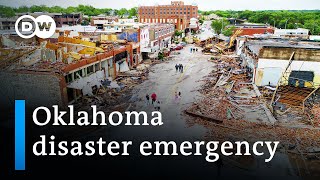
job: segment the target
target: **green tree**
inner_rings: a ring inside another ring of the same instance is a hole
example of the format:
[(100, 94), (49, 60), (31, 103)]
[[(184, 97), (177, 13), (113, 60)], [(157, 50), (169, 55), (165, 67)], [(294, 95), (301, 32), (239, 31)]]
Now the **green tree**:
[(16, 13), (22, 13), (29, 12), (30, 11), (28, 7), (26, 6), (22, 6), (16, 9), (15, 10)]
[(213, 30), (214, 30), (216, 34), (221, 34), (226, 27), (226, 26), (230, 24), (229, 21), (223, 18), (224, 19), (216, 20), (212, 21), (212, 22), (211, 26)]
[(121, 17), (122, 17), (126, 14), (128, 14), (128, 10), (126, 8), (122, 8), (116, 13)]
[(129, 16), (133, 17), (131, 16), (137, 16), (137, 9), (138, 11), (137, 7), (133, 7), (135, 8), (132, 8), (128, 10)]
[(3, 17), (11, 17), (15, 15), (15, 13), (13, 9), (14, 8), (4, 6), (0, 6), (0, 16)]
[(175, 32), (175, 36), (181, 36), (183, 32), (184, 31), (180, 31), (176, 30)]
[(222, 31), (222, 34), (226, 36), (230, 36), (234, 33), (232, 32), (237, 28), (235, 26), (231, 26)]

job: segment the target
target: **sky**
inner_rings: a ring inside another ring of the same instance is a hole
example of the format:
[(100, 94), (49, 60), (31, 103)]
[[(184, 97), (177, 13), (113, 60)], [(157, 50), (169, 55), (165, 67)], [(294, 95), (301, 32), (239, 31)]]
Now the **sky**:
[[(197, 4), (200, 10), (309, 10), (320, 9), (320, 0), (184, 0), (185, 4)], [(17, 7), (25, 5), (28, 6), (34, 5), (61, 6), (61, 7), (76, 6), (80, 4), (89, 5), (100, 8), (111, 8), (115, 9), (136, 7), (140, 5), (153, 5), (157, 4), (162, 5), (170, 4), (171, 0), (1, 0), (0, 5), (4, 5), (8, 6)]]

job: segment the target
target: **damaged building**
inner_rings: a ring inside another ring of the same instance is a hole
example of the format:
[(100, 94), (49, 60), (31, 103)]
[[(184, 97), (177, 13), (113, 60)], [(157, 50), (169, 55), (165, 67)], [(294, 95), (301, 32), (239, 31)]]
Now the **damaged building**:
[[(21, 52), (18, 57), (11, 54), (12, 57), (7, 57), (8, 60), (1, 63), (1, 70), (0, 76), (1, 82), (1, 92), (7, 96), (1, 96), (1, 104), (5, 105), (9, 103), (14, 103), (14, 99), (24, 99), (28, 102), (32, 102), (31, 107), (57, 104), (63, 107), (75, 101), (80, 97), (84, 95), (93, 95), (96, 89), (102, 86), (105, 81), (110, 81), (115, 78), (120, 73), (130, 70), (130, 62), (132, 62), (133, 52), (133, 47), (131, 43), (123, 44), (102, 42), (99, 44), (79, 39), (60, 36), (57, 43), (51, 43), (47, 41), (40, 40), (40, 46), (25, 47), (21, 47)], [(1, 53), (1, 59), (5, 58), (5, 53)]]
[(238, 52), (242, 61), (242, 65), (246, 67), (248, 73), (251, 77), (253, 83), (259, 87), (268, 87), (273, 90), (273, 96), (271, 100), (271, 103), (279, 102), (296, 107), (300, 107), (304, 108), (304, 102), (320, 87), (320, 73), (319, 69), (320, 65), (320, 47), (319, 43), (303, 42), (304, 41), (296, 42), (283, 40), (265, 39), (267, 40), (240, 39), (238, 46)]

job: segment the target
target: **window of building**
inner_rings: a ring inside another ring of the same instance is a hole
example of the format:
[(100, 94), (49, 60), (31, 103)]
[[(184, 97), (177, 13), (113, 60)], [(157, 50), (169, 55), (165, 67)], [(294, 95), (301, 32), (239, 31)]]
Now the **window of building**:
[(73, 73), (68, 74), (66, 77), (65, 75), (65, 79), (66, 83), (71, 83), (73, 80)]
[[(81, 70), (79, 70), (74, 73), (74, 79), (79, 79), (80, 77), (83, 77), (83, 70), (82, 69)], [(79, 76), (81, 76), (79, 77)]]
[(87, 75), (89, 75), (93, 73), (94, 73), (94, 66), (92, 65), (88, 67), (87, 68)]
[(100, 65), (100, 63), (96, 63), (95, 66), (95, 72), (100, 71), (101, 70)]

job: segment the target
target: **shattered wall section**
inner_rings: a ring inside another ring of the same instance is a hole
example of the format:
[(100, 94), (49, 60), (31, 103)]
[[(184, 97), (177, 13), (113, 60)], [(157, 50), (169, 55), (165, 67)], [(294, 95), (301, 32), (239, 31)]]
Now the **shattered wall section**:
[[(279, 80), (281, 76), (288, 64), (288, 60), (268, 59), (259, 59), (258, 68), (257, 66), (257, 71), (263, 71), (262, 75), (262, 79), (277, 76)], [(316, 88), (320, 85), (320, 62), (301, 61), (295, 60), (294, 60), (291, 65), (289, 71), (289, 72), (294, 71), (307, 71), (312, 72), (314, 73), (314, 77), (313, 82)], [(278, 68), (282, 69), (280, 74), (278, 71), (269, 71), (267, 70), (271, 68), (274, 69)], [(265, 83), (260, 84), (256, 82), (257, 86), (265, 85)], [(276, 84), (276, 80), (273, 80), (273, 85)]]
[(3, 35), (2, 34), (1, 39), (2, 45), (6, 47), (12, 48), (16, 48), (17, 46), (16, 42), (15, 42), (7, 37)]
[(42, 50), (38, 49), (36, 50), (32, 53), (33, 54), (28, 55), (24, 58), (21, 59), (21, 65), (25, 66), (29, 66), (34, 64), (41, 60), (41, 51)]
[(92, 89), (93, 86), (97, 86), (98, 88), (102, 86), (101, 82), (105, 79), (104, 71), (96, 71), (98, 72), (94, 73), (87, 77), (81, 78), (83, 77), (79, 77), (79, 79), (73, 82), (66, 87), (76, 89), (82, 90), (83, 95), (86, 95), (93, 96)]

